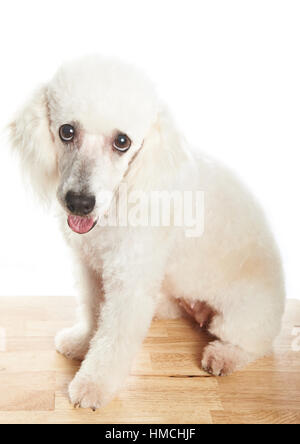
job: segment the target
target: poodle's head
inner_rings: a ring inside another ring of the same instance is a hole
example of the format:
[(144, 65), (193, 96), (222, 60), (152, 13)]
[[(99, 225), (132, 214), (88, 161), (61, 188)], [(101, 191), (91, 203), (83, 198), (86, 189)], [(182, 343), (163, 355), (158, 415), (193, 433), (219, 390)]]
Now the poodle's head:
[(44, 195), (55, 193), (68, 218), (69, 226), (76, 232), (85, 233), (93, 227), (98, 217), (103, 215), (110, 203), (99, 195), (104, 192), (113, 193), (129, 170), (131, 164), (143, 148), (152, 128), (156, 124), (159, 113), (159, 105), (152, 85), (140, 72), (128, 65), (115, 61), (103, 59), (97, 56), (92, 56), (64, 64), (51, 81), (37, 90), (31, 99), (18, 114), (10, 127), (11, 141), (20, 153), (24, 167), (29, 170), (29, 174), (35, 187)]

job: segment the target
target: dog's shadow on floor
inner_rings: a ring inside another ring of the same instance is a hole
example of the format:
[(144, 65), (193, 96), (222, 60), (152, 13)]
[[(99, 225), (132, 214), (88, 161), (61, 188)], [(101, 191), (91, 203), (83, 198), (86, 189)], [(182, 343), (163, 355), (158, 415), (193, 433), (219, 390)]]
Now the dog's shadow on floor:
[[(217, 337), (211, 334), (205, 327), (201, 328), (197, 322), (192, 318), (190, 316), (186, 316), (184, 319), (185, 322), (189, 327), (195, 334), (195, 339), (188, 345), (187, 350), (192, 354), (194, 364), (200, 369), (203, 369), (201, 364), (205, 347), (211, 342), (216, 341)], [(206, 374), (210, 377), (212, 375)]]
[(80, 368), (81, 364), (81, 361), (70, 359), (56, 351), (55, 362), (56, 360), (56, 365), (59, 369), (59, 382), (60, 387), (58, 388), (63, 391), (66, 396), (68, 392), (68, 387), (73, 378)]

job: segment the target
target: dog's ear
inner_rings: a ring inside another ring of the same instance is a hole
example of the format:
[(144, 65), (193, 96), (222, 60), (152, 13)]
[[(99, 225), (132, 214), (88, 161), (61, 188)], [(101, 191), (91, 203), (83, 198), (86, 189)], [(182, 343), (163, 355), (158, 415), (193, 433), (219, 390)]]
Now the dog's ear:
[(36, 90), (30, 99), (16, 115), (14, 120), (8, 126), (10, 142), (13, 148), (18, 152), (21, 159), (21, 168), (28, 174), (34, 189), (41, 198), (49, 200), (54, 191), (57, 178), (57, 165), (55, 148), (53, 136), (50, 131), (49, 112), (46, 86), (43, 86)]
[(176, 127), (176, 125), (170, 113), (166, 108), (162, 108), (162, 110), (158, 113), (156, 125), (157, 130), (160, 136), (160, 142), (161, 148), (171, 156), (174, 160), (178, 158), (178, 154), (182, 151), (182, 146), (184, 142), (182, 136)]
[(157, 114), (156, 118), (144, 140), (143, 147), (133, 162), (128, 174), (128, 178), (131, 184), (136, 187), (140, 186), (141, 189), (148, 189), (152, 188), (165, 189), (172, 187), (178, 178), (181, 167), (188, 160), (190, 155), (185, 148), (186, 142), (178, 130), (171, 115), (164, 106)]

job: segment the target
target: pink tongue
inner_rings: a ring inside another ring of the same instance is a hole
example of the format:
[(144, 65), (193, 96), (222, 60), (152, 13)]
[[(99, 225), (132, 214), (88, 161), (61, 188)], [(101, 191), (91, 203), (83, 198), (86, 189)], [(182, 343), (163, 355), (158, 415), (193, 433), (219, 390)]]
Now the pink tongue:
[(92, 217), (83, 217), (71, 215), (69, 215), (68, 218), (68, 224), (71, 229), (75, 232), (81, 234), (87, 233), (87, 232), (91, 230), (94, 224), (94, 221)]

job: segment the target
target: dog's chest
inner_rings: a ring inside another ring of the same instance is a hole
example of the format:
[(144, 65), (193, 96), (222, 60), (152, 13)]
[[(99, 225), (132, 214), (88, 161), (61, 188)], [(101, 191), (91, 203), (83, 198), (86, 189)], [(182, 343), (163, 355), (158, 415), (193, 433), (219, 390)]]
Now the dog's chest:
[(88, 233), (84, 235), (79, 235), (75, 233), (71, 232), (68, 233), (68, 240), (71, 247), (75, 249), (81, 260), (93, 269), (97, 271), (102, 268), (103, 260), (111, 250), (113, 248), (111, 247), (116, 245), (116, 239), (117, 235), (110, 230), (104, 230), (100, 226), (98, 230), (96, 226), (95, 229)]
[(84, 239), (81, 243), (79, 249), (82, 260), (86, 263), (92, 268), (96, 270), (98, 270), (102, 265), (101, 250), (98, 246), (96, 242), (96, 238), (94, 241), (91, 239)]

